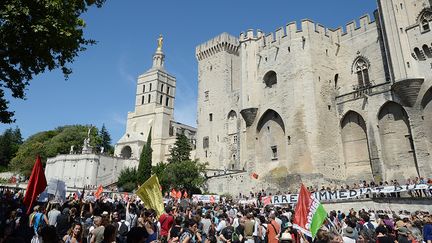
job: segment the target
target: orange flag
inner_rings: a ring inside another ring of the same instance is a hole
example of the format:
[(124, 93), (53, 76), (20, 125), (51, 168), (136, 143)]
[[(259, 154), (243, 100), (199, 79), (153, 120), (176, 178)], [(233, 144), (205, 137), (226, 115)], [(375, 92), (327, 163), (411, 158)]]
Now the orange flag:
[(188, 198), (188, 195), (186, 190), (183, 195), (184, 198)]
[(176, 190), (174, 189), (172, 189), (170, 193), (170, 196), (174, 198), (176, 198), (177, 194)]
[(178, 191), (176, 195), (176, 198), (179, 199), (180, 199), (182, 195), (181, 192), (182, 191)]
[(258, 179), (259, 175), (258, 174), (254, 172), (254, 173), (251, 174), (251, 177), (255, 179)]
[(102, 194), (103, 190), (102, 184), (101, 186), (100, 184), (97, 190), (94, 195), (95, 195), (95, 198), (98, 199), (99, 199)]
[(215, 199), (213, 195), (211, 195), (210, 198), (210, 203), (213, 203), (211, 204), (215, 203)]

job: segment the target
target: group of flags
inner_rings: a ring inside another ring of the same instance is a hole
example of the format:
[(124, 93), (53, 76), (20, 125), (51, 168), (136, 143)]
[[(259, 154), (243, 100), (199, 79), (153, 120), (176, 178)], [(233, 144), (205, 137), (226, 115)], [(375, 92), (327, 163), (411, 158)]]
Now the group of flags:
[[(170, 197), (177, 199), (181, 199), (182, 198), (182, 194), (181, 190), (176, 191), (175, 189), (172, 189), (170, 193)], [(188, 196), (187, 191), (184, 191), (183, 196), (183, 198), (188, 198)]]
[[(327, 217), (327, 213), (322, 205), (307, 189), (302, 183), (295, 211), (295, 215), (293, 223), (293, 226), (307, 236), (314, 238)], [(136, 191), (136, 195), (140, 198), (147, 207), (155, 210), (159, 217), (164, 211), (164, 206), (160, 183), (156, 175), (153, 175)], [(27, 207), (27, 214), (29, 214), (32, 206), (35, 202), (38, 196), (44, 191), (47, 186), (47, 183), (40, 157), (37, 156), (36, 162), (33, 168), (23, 202)], [(182, 192), (171, 189), (170, 196), (179, 200), (182, 196)], [(103, 192), (103, 188), (101, 184), (97, 189), (94, 195), (96, 199), (100, 198)], [(271, 204), (271, 196), (264, 198), (264, 205)], [(84, 195), (79, 192), (75, 192), (75, 197), (80, 198)], [(188, 195), (184, 190), (183, 197), (187, 199)], [(255, 172), (256, 176), (257, 179), (259, 177)]]

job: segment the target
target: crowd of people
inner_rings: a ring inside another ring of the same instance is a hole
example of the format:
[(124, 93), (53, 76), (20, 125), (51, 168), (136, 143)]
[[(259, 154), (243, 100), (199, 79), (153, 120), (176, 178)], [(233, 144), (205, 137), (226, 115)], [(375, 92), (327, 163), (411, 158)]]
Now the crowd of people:
[(243, 205), (228, 200), (215, 203), (193, 203), (187, 200), (171, 200), (165, 206), (165, 212), (161, 215), (157, 215), (156, 211), (146, 208), (136, 196), (130, 196), (129, 198), (117, 197), (112, 198), (104, 197), (91, 202), (83, 198), (70, 197), (62, 205), (50, 202), (34, 206), (32, 213), (28, 215), (22, 203), (22, 193), (11, 190), (1, 190), (0, 195), (0, 243), (25, 242), (64, 242), (68, 243), (85, 242), (92, 243), (111, 242), (124, 243), (128, 242), (163, 243), (268, 243), (344, 242), (348, 243), (361, 242), (376, 242), (380, 243), (395, 242), (405, 243), (432, 242), (432, 215), (427, 212), (413, 212), (403, 211), (399, 212), (383, 211), (350, 210), (349, 212), (331, 211), (314, 239), (302, 233), (293, 226), (294, 210), (290, 205), (272, 206)]

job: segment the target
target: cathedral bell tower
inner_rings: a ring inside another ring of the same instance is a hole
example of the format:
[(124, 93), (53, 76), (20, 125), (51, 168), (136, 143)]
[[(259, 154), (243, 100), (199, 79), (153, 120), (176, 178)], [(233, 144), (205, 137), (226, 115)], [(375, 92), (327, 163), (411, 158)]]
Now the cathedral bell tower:
[(152, 161), (154, 164), (166, 160), (165, 156), (169, 155), (167, 140), (170, 136), (170, 124), (173, 119), (173, 111), (176, 83), (176, 79), (172, 75), (168, 74), (164, 68), (164, 62), (165, 56), (163, 52), (163, 37), (160, 35), (157, 42), (157, 48), (153, 56), (153, 63), (152, 68), (138, 77), (137, 83), (135, 108), (134, 112), (129, 112), (127, 120), (126, 132), (118, 142), (115, 147), (115, 155), (124, 158), (139, 159), (142, 148), (145, 143), (150, 132), (151, 132), (153, 154), (152, 155)]

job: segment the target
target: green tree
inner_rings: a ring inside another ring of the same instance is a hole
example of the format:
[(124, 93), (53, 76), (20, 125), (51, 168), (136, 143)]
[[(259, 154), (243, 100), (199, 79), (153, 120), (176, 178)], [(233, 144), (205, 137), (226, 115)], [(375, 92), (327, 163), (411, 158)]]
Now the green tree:
[(99, 147), (103, 147), (105, 152), (103, 152), (111, 155), (114, 153), (114, 149), (112, 145), (111, 144), (111, 137), (109, 133), (104, 124), (103, 125), (99, 133), (99, 136), (101, 140)]
[(174, 163), (183, 161), (190, 160), (190, 152), (192, 151), (192, 147), (190, 143), (188, 138), (183, 134), (178, 134), (177, 137), (176, 141), (173, 147), (171, 148), (170, 153), (170, 157), (168, 160), (169, 163)]
[(148, 135), (147, 141), (144, 145), (141, 153), (138, 167), (137, 180), (140, 185), (145, 182), (145, 181), (151, 177), (152, 167), (152, 158), (151, 137), (151, 128), (150, 131)]
[[(44, 164), (47, 158), (54, 157), (59, 154), (69, 154), (71, 146), (74, 146), (74, 152), (80, 153), (84, 140), (87, 136), (88, 126), (80, 125), (71, 125), (69, 126), (63, 126), (52, 130), (40, 132), (29, 137), (19, 148), (15, 156), (11, 161), (9, 166), (11, 170), (22, 173), (27, 176), (30, 174), (35, 161), (36, 155), (40, 155)], [(92, 127), (90, 135), (90, 145), (94, 147), (99, 143), (98, 130)]]
[(48, 70), (61, 69), (66, 79), (72, 71), (67, 65), (73, 62), (80, 52), (85, 50), (87, 46), (95, 44), (94, 40), (84, 38), (85, 21), (80, 16), (87, 11), (89, 6), (94, 5), (101, 7), (106, 0), (39, 0), (35, 1), (29, 0), (1, 0), (0, 6), (0, 123), (10, 123), (15, 112), (9, 111), (8, 102), (3, 89), (9, 89), (13, 98), (25, 99), (25, 90), (33, 77)]
[(19, 147), (23, 142), (23, 141), (20, 130), (17, 126), (17, 128), (13, 129), (12, 128), (6, 129), (2, 135), (0, 135), (0, 168), (4, 168), (8, 166), (10, 162), (16, 154), (19, 148)]
[(137, 188), (137, 172), (136, 168), (126, 168), (121, 171), (118, 180), (117, 185), (120, 189), (120, 191), (131, 192), (135, 189)]
[(165, 169), (164, 174), (165, 174), (163, 178), (169, 178), (168, 183), (168, 188), (181, 188), (185, 189), (190, 193), (194, 193), (199, 192), (199, 188), (202, 187), (206, 179), (204, 175), (205, 169), (208, 164), (199, 163), (196, 159), (195, 161), (191, 160), (184, 160), (186, 161), (181, 161), (174, 163), (168, 164), (167, 168)]

